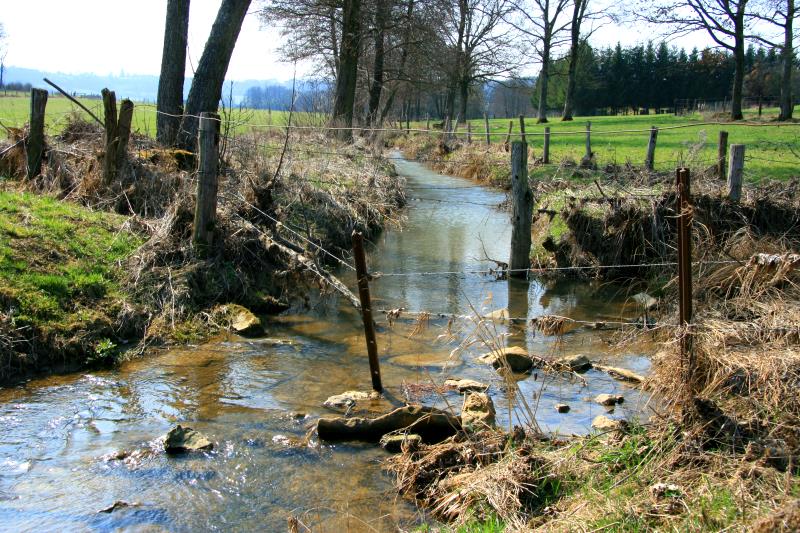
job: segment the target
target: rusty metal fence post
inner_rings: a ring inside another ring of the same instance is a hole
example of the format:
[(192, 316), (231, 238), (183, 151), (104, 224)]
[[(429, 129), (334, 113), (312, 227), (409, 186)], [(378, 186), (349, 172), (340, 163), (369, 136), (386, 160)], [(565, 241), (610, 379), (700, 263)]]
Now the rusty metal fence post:
[(358, 287), (368, 355), (373, 389), (378, 392), (382, 392), (382, 385), (375, 328), (372, 313), (369, 285), (369, 275), (367, 269), (363, 240), (363, 235), (355, 230), (352, 234), (352, 244), (355, 262)]

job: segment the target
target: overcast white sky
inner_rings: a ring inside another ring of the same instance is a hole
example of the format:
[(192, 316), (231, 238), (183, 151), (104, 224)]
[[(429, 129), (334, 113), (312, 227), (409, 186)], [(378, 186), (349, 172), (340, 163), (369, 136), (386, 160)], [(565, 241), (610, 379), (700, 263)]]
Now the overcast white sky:
[[(18, 1), (4, 0), (0, 18), (8, 35), (7, 65), (66, 73), (129, 74), (159, 74), (166, 0), (139, 0), (135, 2), (120, 0), (28, 0)], [(247, 16), (228, 70), (227, 79), (271, 79), (288, 80), (292, 78), (292, 66), (281, 62), (275, 51), (280, 41), (279, 32), (275, 28), (261, 29), (258, 17), (253, 12)], [(221, 0), (192, 0), (191, 5), (189, 31), (189, 58), (194, 65), (198, 61)], [(608, 26), (601, 29), (591, 41), (596, 45), (614, 45), (618, 40), (627, 45), (657, 37), (645, 28)], [(704, 36), (698, 35), (677, 44), (702, 47), (708, 42)], [(313, 74), (308, 66), (299, 66), (298, 76)], [(258, 2), (254, 0), (251, 12), (256, 10)], [(191, 71), (191, 63), (186, 68)]]

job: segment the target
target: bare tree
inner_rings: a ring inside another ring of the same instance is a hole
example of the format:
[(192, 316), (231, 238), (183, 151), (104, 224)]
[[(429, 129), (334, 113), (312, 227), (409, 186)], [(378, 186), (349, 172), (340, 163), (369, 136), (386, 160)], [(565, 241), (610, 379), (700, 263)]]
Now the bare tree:
[(780, 112), (778, 120), (783, 121), (791, 120), (793, 116), (792, 74), (794, 69), (794, 60), (795, 56), (793, 42), (794, 20), (798, 14), (795, 0), (754, 0), (753, 5), (754, 9), (750, 16), (757, 21), (768, 23), (779, 28), (782, 35), (771, 36), (759, 35), (755, 36), (756, 39), (770, 46), (781, 49), (782, 66), (780, 97)]
[(642, 4), (641, 16), (649, 22), (669, 25), (677, 36), (699, 31), (707, 33), (715, 43), (733, 54), (735, 67), (732, 97), (731, 120), (739, 120), (743, 118), (742, 105), (745, 59), (745, 46), (748, 21), (748, 4), (750, 0), (671, 0), (654, 4), (648, 0)]
[(178, 137), (177, 144), (182, 148), (193, 151), (195, 147), (200, 112), (217, 111), (221, 96), (225, 76), (240, 31), (251, 0), (223, 0), (197, 68), (186, 104), (185, 112)]
[(337, 129), (333, 130), (334, 136), (343, 141), (352, 141), (352, 133), (354, 106), (357, 81), (359, 56), (361, 36), (361, 0), (344, 0), (342, 31), (333, 108), (331, 119), (331, 125)]
[(527, 38), (533, 46), (541, 66), (537, 82), (539, 90), (539, 95), (537, 118), (537, 123), (547, 123), (547, 109), (548, 87), (553, 48), (561, 44), (560, 35), (570, 24), (571, 20), (564, 16), (570, 0), (519, 0), (515, 5), (515, 14), (518, 20), (514, 24)]
[(572, 0), (572, 15), (570, 25), (570, 46), (568, 62), (567, 84), (565, 94), (564, 108), (562, 116), (562, 121), (573, 121), (573, 110), (576, 87), (577, 68), (580, 55), (580, 48), (582, 40), (581, 32), (583, 23), (587, 18), (596, 16), (594, 13), (586, 13), (590, 0)]
[(168, 0), (167, 7), (163, 50), (157, 100), (157, 109), (159, 113), (156, 120), (157, 134), (157, 140), (164, 145), (171, 145), (175, 142), (180, 125), (183, 108), (183, 92), (186, 58), (190, 0)]
[[(521, 62), (512, 55), (515, 44), (511, 38), (511, 28), (504, 27), (504, 22), (509, 16), (514, 6), (510, 0), (452, 0), (447, 8), (445, 18), (445, 40), (450, 54), (442, 54), (442, 69), (449, 77), (449, 85), (445, 107), (446, 118), (450, 119), (454, 118), (456, 95), (460, 96), (460, 117), (466, 118), (468, 100), (470, 91), (475, 83), (512, 72)], [(521, 50), (517, 47), (517, 58), (522, 55)]]

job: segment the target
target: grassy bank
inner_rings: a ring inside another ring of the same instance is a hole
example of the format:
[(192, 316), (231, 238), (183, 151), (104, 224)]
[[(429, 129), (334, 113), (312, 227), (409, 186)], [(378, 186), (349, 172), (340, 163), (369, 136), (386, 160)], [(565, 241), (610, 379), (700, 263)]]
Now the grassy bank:
[[(32, 365), (42, 368), (88, 364), (111, 355), (120, 342), (140, 336), (144, 318), (141, 310), (132, 308), (123, 287), (124, 272), (123, 265), (145, 240), (145, 235), (132, 229), (127, 217), (95, 211), (48, 196), (4, 190), (0, 195), (0, 299), (3, 313), (0, 319), (0, 379)], [(22, 343), (28, 346), (14, 347), (13, 343)]]
[[(348, 256), (353, 229), (371, 236), (395, 219), (397, 210), (404, 202), (400, 180), (387, 163), (367, 145), (343, 145), (317, 134), (294, 132), (289, 139), (279, 133), (263, 132), (224, 138), (220, 164), (218, 206), (211, 247), (199, 255), (191, 242), (197, 184), (194, 171), (181, 170), (180, 154), (161, 149), (147, 137), (133, 137), (125, 166), (111, 183), (102, 182), (103, 133), (96, 125), (72, 118), (58, 136), (48, 136), (42, 174), (33, 179), (24, 179), (25, 148), (13, 139), (0, 144), (0, 168), (6, 176), (0, 206), (0, 381), (58, 368), (76, 368), (102, 360), (113, 362), (122, 356), (142, 353), (147, 346), (200, 340), (232, 325), (228, 304), (242, 305), (258, 314), (274, 314), (291, 308), (302, 312), (333, 293), (353, 297), (324, 267), (335, 267)], [(121, 347), (137, 349), (123, 354)]]

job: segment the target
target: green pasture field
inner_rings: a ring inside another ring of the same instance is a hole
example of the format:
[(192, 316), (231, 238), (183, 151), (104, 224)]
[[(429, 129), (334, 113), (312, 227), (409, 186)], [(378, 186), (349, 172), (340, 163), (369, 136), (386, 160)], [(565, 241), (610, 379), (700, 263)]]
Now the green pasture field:
[[(557, 166), (568, 159), (579, 163), (585, 152), (585, 130), (587, 120), (592, 122), (592, 147), (598, 166), (602, 168), (610, 164), (642, 166), (645, 158), (651, 125), (660, 128), (655, 157), (655, 169), (665, 171), (684, 165), (694, 169), (710, 167), (716, 163), (719, 130), (729, 131), (729, 144), (746, 144), (745, 178), (747, 182), (756, 183), (768, 178), (784, 180), (800, 176), (800, 122), (780, 123), (773, 121), (779, 110), (768, 107), (759, 120), (755, 110), (747, 110), (745, 122), (726, 122), (724, 118), (705, 116), (698, 114), (677, 117), (673, 115), (635, 115), (577, 118), (572, 122), (562, 122), (556, 118), (546, 125), (551, 128), (551, 166), (536, 167), (534, 174), (543, 177), (560, 174)], [(243, 133), (253, 129), (269, 130), (270, 126), (285, 126), (287, 118), (287, 112), (233, 108), (228, 115), (233, 133)], [(21, 93), (0, 94), (0, 122), (7, 127), (20, 127), (27, 122), (29, 114), (29, 95)], [(88, 115), (63, 96), (50, 96), (47, 103), (46, 121), (48, 134), (57, 134), (64, 128), (71, 114), (76, 113), (89, 120)], [(156, 112), (154, 104), (137, 104), (134, 113), (133, 129), (139, 133), (151, 137), (155, 135)], [(528, 143), (536, 157), (541, 156), (544, 126), (529, 117), (525, 122)], [(504, 142), (510, 119), (491, 119), (490, 132), (494, 143)], [(296, 112), (295, 123), (305, 127), (325, 125), (325, 118)], [(474, 142), (483, 142), (484, 123), (482, 119), (470, 120)], [(100, 99), (80, 98), (81, 102), (98, 116), (102, 116), (102, 103)], [(519, 121), (515, 119), (513, 129), (518, 140)], [(425, 128), (425, 122), (412, 123), (413, 128)], [(679, 129), (664, 129), (676, 126), (686, 126)]]
[[(800, 122), (780, 123), (773, 121), (778, 113), (778, 109), (765, 109), (759, 121), (754, 110), (747, 111), (745, 122), (725, 122), (725, 118), (707, 117), (697, 114), (689, 116), (659, 115), (637, 115), (577, 118), (571, 122), (562, 122), (556, 118), (547, 124), (537, 124), (534, 118), (525, 119), (527, 141), (536, 157), (541, 157), (545, 126), (551, 128), (550, 158), (552, 165), (556, 167), (568, 158), (578, 163), (585, 154), (586, 122), (591, 121), (591, 144), (599, 169), (609, 164), (643, 166), (646, 156), (651, 126), (659, 128), (655, 158), (655, 170), (667, 171), (683, 165), (692, 168), (706, 168), (716, 164), (717, 159), (719, 131), (724, 130), (729, 132), (729, 144), (745, 144), (745, 180), (753, 184), (767, 178), (784, 180), (800, 176)], [(503, 142), (508, 131), (509, 119), (494, 119), (489, 122), (493, 143)], [(472, 142), (484, 142), (484, 120), (471, 120)], [(519, 119), (513, 121), (514, 139), (519, 139)], [(545, 166), (535, 172), (545, 175), (553, 170)], [(679, 129), (666, 129), (674, 126), (686, 126)]]
[[(228, 116), (235, 133), (244, 133), (254, 125), (267, 129), (271, 126), (285, 126), (288, 113), (283, 111), (240, 109), (236, 107), (231, 110)], [(46, 109), (46, 128), (49, 135), (57, 135), (62, 131), (73, 113), (89, 121), (93, 120), (87, 113), (63, 96), (50, 94)], [(0, 93), (0, 122), (7, 127), (21, 127), (28, 122), (30, 111), (30, 98), (28, 93), (10, 92), (6, 94)], [(132, 130), (146, 136), (155, 137), (156, 127), (156, 104), (146, 103), (135, 103)], [(77, 99), (99, 118), (103, 119), (103, 106), (101, 98), (81, 98)], [(295, 113), (295, 119), (299, 123), (313, 123), (312, 117), (305, 113)]]

